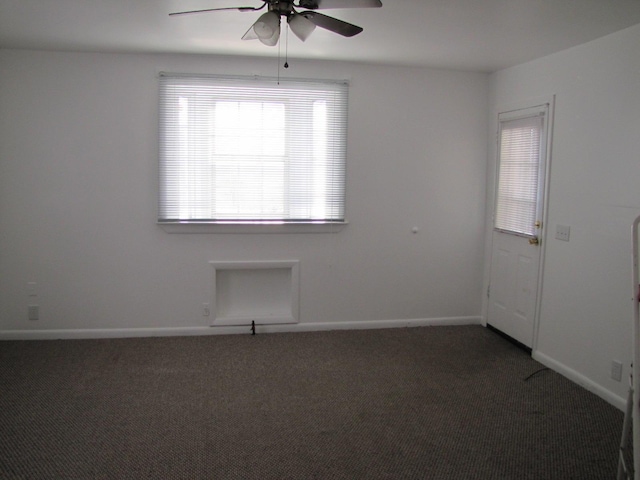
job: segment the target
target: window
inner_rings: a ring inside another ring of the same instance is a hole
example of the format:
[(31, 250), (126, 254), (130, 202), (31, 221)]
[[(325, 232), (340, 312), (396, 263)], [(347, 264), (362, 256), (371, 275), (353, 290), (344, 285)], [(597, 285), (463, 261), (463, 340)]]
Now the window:
[(344, 219), (347, 100), (347, 86), (345, 82), (296, 81), (249, 77), (164, 75), (160, 76), (160, 180), (159, 223), (281, 224), (342, 223)]
[(540, 220), (541, 198), (542, 169), (546, 143), (546, 128), (545, 123), (547, 106), (500, 115), (498, 179), (495, 220), (495, 229), (524, 236), (536, 236), (536, 221)]

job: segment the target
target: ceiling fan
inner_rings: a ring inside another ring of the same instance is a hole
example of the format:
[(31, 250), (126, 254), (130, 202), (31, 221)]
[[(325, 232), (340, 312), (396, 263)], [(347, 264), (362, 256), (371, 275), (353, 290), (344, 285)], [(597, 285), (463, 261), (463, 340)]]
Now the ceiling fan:
[[(296, 4), (295, 0), (261, 0), (263, 5), (256, 7), (247, 6), (237, 7), (225, 7), (169, 13), (170, 16), (227, 10), (237, 10), (242, 12), (257, 11), (267, 8), (267, 12), (261, 15), (243, 36), (242, 40), (250, 40), (257, 39), (265, 45), (274, 46), (279, 42), (281, 17), (285, 17), (290, 29), (300, 40), (305, 41), (317, 26), (349, 38), (363, 31), (363, 28), (317, 12), (320, 9), (359, 8), (377, 8), (382, 7), (381, 0), (298, 0)], [(300, 12), (296, 9), (306, 9)]]

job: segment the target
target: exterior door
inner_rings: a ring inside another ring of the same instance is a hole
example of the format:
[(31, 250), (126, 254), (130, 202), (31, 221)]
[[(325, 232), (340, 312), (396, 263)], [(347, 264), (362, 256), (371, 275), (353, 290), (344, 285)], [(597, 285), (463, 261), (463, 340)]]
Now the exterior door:
[(549, 103), (531, 108), (507, 112), (499, 114), (497, 174), (492, 243), (491, 266), (487, 323), (528, 348), (532, 348), (534, 335), (540, 267), (545, 174), (547, 161), (547, 149)]

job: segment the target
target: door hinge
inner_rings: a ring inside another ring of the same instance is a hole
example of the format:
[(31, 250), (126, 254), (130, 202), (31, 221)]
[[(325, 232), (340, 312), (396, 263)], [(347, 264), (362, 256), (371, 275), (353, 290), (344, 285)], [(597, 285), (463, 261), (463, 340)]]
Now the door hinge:
[(491, 297), (490, 296), (490, 283), (487, 288), (487, 298)]

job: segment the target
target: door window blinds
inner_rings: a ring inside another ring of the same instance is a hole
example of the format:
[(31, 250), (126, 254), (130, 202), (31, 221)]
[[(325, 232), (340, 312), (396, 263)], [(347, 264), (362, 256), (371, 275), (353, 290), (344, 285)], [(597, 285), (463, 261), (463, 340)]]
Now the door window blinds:
[(248, 77), (194, 76), (162, 74), (160, 78), (160, 178), (159, 223), (320, 223), (343, 222), (345, 213), (345, 173), (348, 85), (344, 82), (295, 80)]
[(543, 132), (545, 116), (539, 112), (530, 116), (500, 121), (497, 191), (495, 218), (495, 229), (527, 236), (534, 236), (538, 214), (540, 162), (543, 149)]

